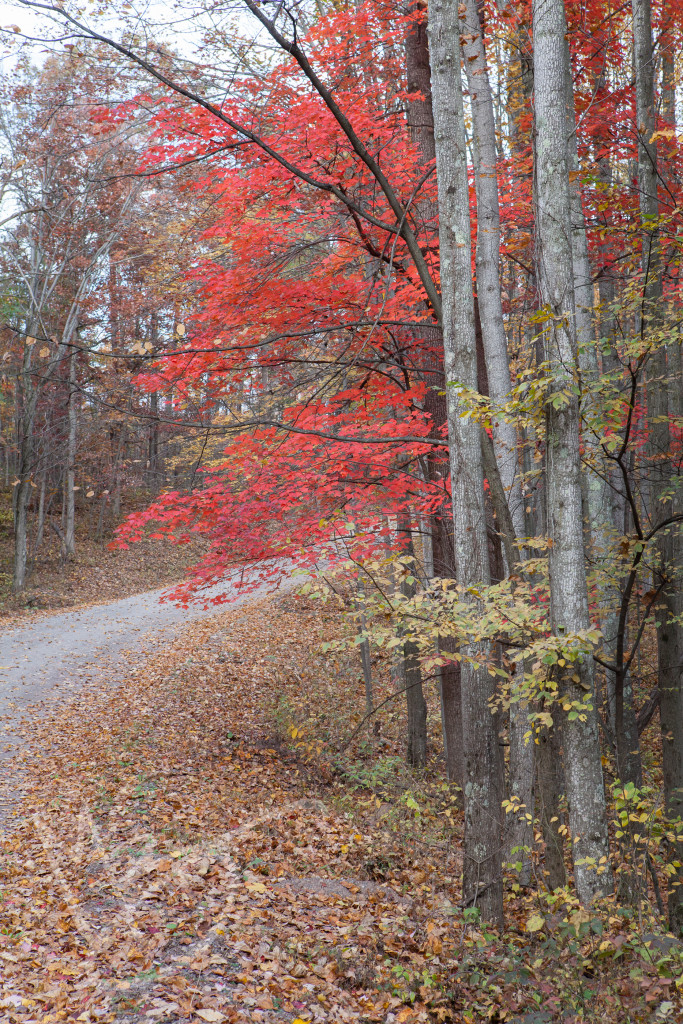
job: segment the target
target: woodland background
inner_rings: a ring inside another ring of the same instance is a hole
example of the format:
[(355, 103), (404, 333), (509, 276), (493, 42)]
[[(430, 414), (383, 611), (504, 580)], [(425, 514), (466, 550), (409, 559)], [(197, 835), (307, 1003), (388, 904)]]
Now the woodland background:
[[(614, 956), (623, 946), (656, 967), (642, 997), (668, 1020), (681, 983), (678, 939), (683, 931), (683, 629), (681, 535), (681, 13), (674, 2), (420, 3), (199, 3), (142, 12), (126, 4), (113, 20), (69, 4), (15, 3), (18, 24), (4, 29), (0, 291), (3, 610), (14, 615), (30, 606), (99, 599), (177, 579), (176, 600), (188, 602), (236, 568), (249, 568), (243, 585), (301, 577), (301, 608), (322, 626), (315, 649), (345, 665), (336, 700), (319, 710), (315, 679), (267, 712), (303, 763), (382, 804), (386, 792), (400, 792), (399, 832), (425, 822), (463, 862), (457, 883), (463, 933), (475, 926), (483, 949), (505, 927), (557, 944), (548, 922), (553, 914), (571, 960), (567, 976), (606, 977), (599, 999), (606, 1014), (622, 971)], [(432, 1019), (447, 1017), (436, 996)]]

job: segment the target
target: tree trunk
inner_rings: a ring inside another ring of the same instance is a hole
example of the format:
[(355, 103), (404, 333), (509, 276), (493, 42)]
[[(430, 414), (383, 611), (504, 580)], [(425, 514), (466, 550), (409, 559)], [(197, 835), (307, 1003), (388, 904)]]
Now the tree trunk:
[[(567, 151), (565, 13), (563, 0), (533, 0), (535, 146), (534, 159), (537, 193), (537, 277), (550, 320), (544, 330), (545, 359), (551, 367), (550, 389), (562, 394), (557, 406), (549, 400), (546, 409), (548, 513), (551, 625), (557, 640), (590, 627), (583, 542), (578, 397), (572, 392), (577, 363), (574, 317), (574, 273), (572, 257), (572, 226)], [(606, 808), (595, 702), (593, 661), (589, 655), (560, 669), (559, 684), (562, 703), (572, 705), (563, 725), (564, 761), (576, 889), (583, 903), (611, 890)]]
[[(660, 704), (665, 810), (668, 819), (673, 822), (683, 818), (683, 696), (681, 667), (683, 663), (683, 600), (680, 575), (683, 556), (680, 524), (659, 531), (657, 544), (659, 563), (657, 575), (663, 585), (658, 613), (658, 643)], [(662, 292), (661, 259), (659, 247), (657, 176), (657, 145), (653, 138), (655, 127), (653, 46), (649, 0), (632, 0), (637, 123), (638, 127), (638, 174), (642, 231), (642, 265), (645, 278), (643, 309), (646, 331), (656, 327)], [(674, 360), (673, 347), (668, 351), (656, 338), (650, 359), (647, 403), (653, 506), (659, 513), (652, 518), (660, 521), (681, 513), (681, 498), (669, 496), (672, 469), (668, 454), (671, 450), (670, 419), (672, 409), (667, 387), (668, 373)], [(683, 843), (672, 843), (671, 848), (668, 902), (669, 926), (676, 936), (683, 935)]]
[(22, 358), (22, 365), (17, 385), (18, 468), (17, 475), (19, 481), (13, 492), (14, 536), (13, 590), (16, 594), (22, 590), (26, 582), (28, 547), (28, 506), (32, 491), (31, 478), (34, 467), (34, 426), (37, 395), (32, 381), (31, 368), (33, 345), (27, 343), (25, 338), (24, 352)]
[[(406, 40), (406, 66), (408, 90), (412, 97), (407, 103), (407, 123), (411, 137), (418, 150), (420, 165), (426, 167), (435, 160), (435, 152), (430, 59), (425, 19), (416, 19), (409, 29)], [(439, 669), (439, 685), (443, 739), (447, 778), (463, 787), (462, 718), (460, 664), (454, 660)], [(439, 327), (426, 326), (421, 332), (420, 340), (425, 365), (430, 368), (423, 376), (428, 388), (425, 400), (425, 411), (430, 415), (433, 436), (437, 436), (446, 419), (443, 335)], [(444, 510), (430, 518), (432, 573), (443, 578), (455, 578), (455, 562), (452, 531), (452, 515), (444, 488)], [(422, 249), (435, 249), (438, 244), (437, 206), (431, 199), (420, 196), (414, 205), (419, 226), (418, 236)], [(433, 483), (448, 477), (449, 465), (442, 449), (434, 447), (427, 457), (428, 476)], [(439, 640), (439, 649), (447, 655), (455, 652), (450, 637)], [(409, 11), (415, 13), (424, 9), (421, 0), (411, 0)]]
[[(471, 262), (469, 198), (465, 128), (460, 73), (460, 44), (457, 5), (445, 0), (431, 0), (429, 21), (440, 227), (439, 236), (446, 382), (457, 381), (470, 388), (477, 389), (477, 366)], [(489, 655), (487, 644), (472, 642), (461, 648), (465, 815), (463, 898), (466, 904), (479, 906), (483, 919), (500, 925), (503, 921), (498, 737), (489, 704), (495, 692), (486, 665)], [(469, 589), (488, 585), (489, 570), (479, 426), (469, 418), (462, 418), (462, 406), (454, 387), (447, 388), (447, 405), (457, 578), (459, 584)]]
[(25, 585), (26, 579), (28, 548), (28, 505), (31, 494), (30, 479), (21, 479), (17, 487), (14, 515), (14, 562), (13, 591), (16, 593), (21, 591)]
[[(371, 715), (373, 707), (372, 662), (369, 641), (366, 635), (360, 644), (361, 661), (364, 679), (365, 695), (366, 715)], [(357, 598), (359, 618), (359, 634), (364, 637), (367, 627), (364, 610), (365, 606), (365, 592), (363, 582), (359, 579), (357, 587)]]
[(75, 555), (75, 498), (77, 422), (76, 360), (78, 351), (74, 348), (69, 355), (68, 429), (66, 480), (65, 484), (66, 492), (65, 525), (64, 532), (65, 542), (65, 558), (72, 559)]
[[(461, 687), (461, 671), (459, 661), (453, 660), (442, 666), (439, 672), (439, 681), (444, 747), (447, 777), (462, 789), (464, 784), (462, 704)], [(434, 518), (434, 559), (436, 575), (446, 578), (455, 578), (454, 554), (452, 536), (448, 522), (440, 516)], [(447, 657), (456, 653), (457, 645), (453, 637), (443, 636), (439, 640), (439, 651)], [(449, 520), (452, 526), (452, 514)]]
[(34, 557), (42, 544), (44, 536), (45, 510), (46, 486), (46, 472), (42, 473), (39, 497), (39, 502), (36, 533), (34, 543)]
[(95, 535), (95, 539), (97, 542), (101, 541), (104, 533), (104, 528), (105, 514), (109, 499), (108, 493), (103, 493), (100, 502), (100, 506)]
[[(419, 646), (408, 637), (403, 644), (403, 661), (402, 680), (405, 691), (407, 714), (407, 730), (406, 761), (412, 768), (423, 768), (427, 763), (427, 708), (422, 685), (422, 676), (419, 658)], [(409, 518), (405, 513), (398, 516), (398, 532), (403, 541), (403, 546), (406, 553), (414, 558), (414, 552)], [(415, 593), (415, 584), (401, 579), (401, 591), (404, 597), (411, 598)]]
[(562, 790), (561, 753), (557, 723), (550, 729), (543, 727), (537, 736), (537, 780), (538, 808), (545, 849), (542, 873), (545, 883), (551, 891), (566, 884), (566, 875), (564, 863), (564, 842), (561, 817), (560, 801)]
[[(495, 120), (479, 4), (476, 0), (465, 0), (463, 13), (464, 23), (463, 49), (471, 109), (477, 212), (477, 249), (476, 254), (477, 296), (487, 380), (487, 393), (491, 398), (494, 409), (509, 402), (511, 379), (501, 297), (500, 262), (500, 223)], [(530, 857), (523, 850), (530, 850), (533, 839), (533, 829), (526, 816), (533, 813), (534, 744), (524, 738), (529, 731), (529, 708), (518, 700), (513, 686), (513, 700), (510, 706), (510, 749), (509, 770), (510, 794), (524, 806), (511, 822), (508, 815), (509, 837), (506, 856), (509, 862), (523, 861), (522, 880), (526, 885), (530, 878)], [(501, 418), (495, 421), (493, 433), (495, 454), (516, 539), (524, 537), (524, 506), (518, 462), (516, 425)], [(515, 552), (506, 557), (508, 571), (512, 570), (511, 557), (517, 558), (519, 553)]]
[[(569, 174), (572, 227), (572, 257), (574, 272), (575, 318), (578, 359), (583, 381), (595, 380), (599, 374), (595, 330), (594, 294), (581, 193), (574, 95), (568, 39), (565, 39), (565, 63), (568, 134), (567, 153)], [(599, 444), (587, 430), (582, 438), (589, 461), (596, 466), (598, 471), (584, 470), (588, 526), (588, 541), (593, 564), (599, 570), (602, 564), (610, 577), (615, 513), (615, 493), (609, 481), (610, 472)], [(642, 777), (639, 744), (632, 687), (629, 676), (618, 668), (616, 673), (609, 672), (607, 676), (608, 706), (614, 710), (613, 722), (623, 781), (641, 785)], [(598, 606), (601, 610), (601, 625), (605, 643), (604, 654), (607, 661), (615, 662), (619, 645), (618, 635), (620, 592), (616, 584), (608, 584), (599, 595)], [(584, 404), (590, 415), (593, 400), (589, 395)]]
[[(500, 224), (495, 119), (478, 0), (467, 0), (461, 7), (465, 8), (463, 46), (472, 117), (472, 130), (477, 212), (476, 278), (477, 296), (488, 382), (488, 393), (495, 408), (510, 401), (511, 379), (501, 297), (500, 262)], [(517, 537), (523, 537), (524, 510), (517, 456), (517, 438), (515, 425), (501, 418), (495, 421), (493, 431), (496, 457)]]

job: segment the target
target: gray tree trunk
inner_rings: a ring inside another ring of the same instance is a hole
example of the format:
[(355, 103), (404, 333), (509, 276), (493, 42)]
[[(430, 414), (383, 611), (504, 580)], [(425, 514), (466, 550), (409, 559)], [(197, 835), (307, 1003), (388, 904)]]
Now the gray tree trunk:
[(357, 602), (359, 618), (359, 634), (365, 638), (361, 640), (360, 647), (361, 661), (364, 680), (366, 715), (371, 715), (373, 708), (373, 692), (371, 655), (369, 641), (366, 635), (367, 626), (365, 618), (365, 592), (362, 579), (359, 579), (357, 587)]
[[(537, 274), (542, 299), (550, 317), (544, 332), (544, 355), (551, 368), (550, 389), (565, 393), (557, 409), (551, 400), (546, 406), (548, 534), (551, 542), (550, 559), (551, 626), (560, 643), (564, 635), (590, 628), (583, 543), (578, 399), (572, 390), (577, 366), (571, 207), (567, 153), (565, 13), (563, 0), (533, 0), (535, 147), (534, 157), (537, 206)], [(605, 799), (595, 701), (593, 661), (588, 657), (559, 669), (559, 690), (568, 702), (583, 706), (581, 715), (563, 722), (564, 762), (576, 889), (584, 904), (612, 888)]]
[[(663, 586), (658, 614), (659, 679), (665, 809), (669, 820), (683, 819), (683, 600), (681, 570), (683, 559), (681, 526), (677, 524), (658, 533), (658, 580)], [(659, 246), (657, 176), (657, 144), (652, 139), (655, 127), (654, 86), (654, 68), (650, 0), (632, 0), (637, 123), (638, 127), (638, 174), (642, 231), (642, 265), (645, 276), (644, 314), (647, 318), (646, 329), (656, 327), (662, 293), (661, 260)], [(652, 461), (653, 519), (661, 521), (683, 512), (679, 489), (673, 498), (667, 494), (671, 485), (672, 466), (668, 456), (671, 443), (669, 421), (676, 398), (670, 400), (668, 374), (675, 363), (674, 353), (656, 341), (651, 357), (647, 396), (650, 457)], [(671, 863), (678, 866), (669, 877), (668, 909), (670, 929), (679, 937), (683, 932), (683, 844), (673, 844)]]
[(75, 498), (77, 426), (78, 415), (77, 410), (76, 369), (77, 350), (73, 348), (69, 356), (68, 427), (67, 450), (65, 527), (64, 531), (65, 539), (65, 557), (70, 559), (75, 556)]
[(543, 727), (538, 735), (537, 772), (538, 813), (545, 847), (542, 868), (542, 876), (548, 888), (553, 890), (566, 884), (566, 875), (564, 861), (564, 840), (562, 827), (560, 800), (562, 791), (561, 750), (559, 739), (558, 723), (550, 729)]
[(24, 351), (17, 386), (18, 461), (17, 476), (19, 481), (13, 494), (14, 534), (13, 592), (20, 592), (25, 585), (27, 569), (28, 549), (28, 505), (32, 494), (31, 480), (34, 469), (35, 456), (34, 443), (34, 429), (37, 393), (33, 385), (31, 368), (33, 351), (33, 344), (28, 344), (25, 339)]
[[(565, 38), (568, 139), (567, 147), (572, 221), (572, 256), (574, 272), (575, 318), (579, 365), (583, 381), (595, 380), (600, 375), (595, 337), (595, 317), (592, 274), (589, 256), (581, 192), (574, 95), (568, 42)], [(615, 490), (610, 486), (610, 470), (598, 443), (587, 430), (583, 436), (583, 442), (592, 463), (598, 466), (598, 474), (586, 469), (584, 473), (586, 492), (590, 551), (593, 564), (598, 568), (606, 562), (609, 574), (616, 508)], [(641, 785), (642, 777), (638, 734), (631, 681), (628, 674), (619, 671), (606, 673), (607, 702), (616, 740), (622, 781)], [(604, 655), (608, 661), (615, 663), (618, 649), (624, 648), (618, 637), (620, 594), (619, 586), (608, 586), (600, 596), (601, 625), (605, 643)]]
[[(472, 118), (472, 129), (477, 209), (477, 249), (476, 253), (477, 293), (489, 394), (495, 408), (509, 401), (511, 379), (501, 297), (500, 262), (500, 221), (495, 118), (478, 0), (465, 0), (462, 11), (464, 32), (462, 39)], [(529, 852), (533, 843), (533, 827), (526, 815), (533, 815), (534, 744), (524, 737), (529, 731), (529, 708), (515, 698), (510, 707), (509, 791), (520, 805), (520, 811), (508, 817), (507, 858), (509, 862), (522, 862), (521, 884), (529, 884), (531, 869)], [(516, 425), (501, 418), (495, 422), (493, 431), (495, 454), (516, 538), (524, 537), (524, 505), (518, 461)]]
[[(477, 0), (467, 0), (464, 4), (462, 48), (470, 98), (477, 212), (477, 243), (476, 252), (477, 294), (490, 398), (496, 406), (508, 401), (511, 388), (511, 379), (501, 297), (500, 262), (500, 223), (495, 118), (484, 42)], [(506, 494), (517, 536), (522, 538), (524, 527), (524, 507), (520, 483), (515, 425), (500, 418), (494, 424), (494, 445), (501, 478)]]
[[(435, 151), (430, 60), (426, 24), (417, 20), (411, 27), (406, 40), (406, 69), (408, 90), (412, 96), (407, 105), (407, 122), (411, 137), (418, 150), (420, 165), (426, 167), (435, 160)], [(463, 786), (462, 713), (459, 662), (452, 662), (439, 669), (439, 686), (443, 740), (447, 777), (459, 786)], [(430, 415), (435, 436), (446, 421), (443, 334), (439, 327), (425, 326), (420, 333), (424, 363), (430, 368), (422, 374), (427, 387), (425, 410)], [(452, 513), (444, 490), (444, 511), (430, 517), (431, 573), (448, 579), (455, 577), (455, 562), (452, 533)], [(435, 249), (438, 244), (438, 213), (436, 203), (426, 196), (419, 196), (414, 205), (418, 227), (418, 239), (423, 250)], [(441, 449), (435, 447), (426, 459), (429, 478), (434, 483), (448, 475), (448, 461)], [(453, 644), (450, 638), (442, 638), (439, 642), (440, 649), (446, 654), (453, 653)], [(418, 2), (411, 2), (410, 10), (418, 10)]]
[[(405, 692), (407, 715), (407, 730), (406, 761), (412, 768), (423, 768), (427, 763), (427, 708), (422, 685), (422, 676), (419, 658), (419, 648), (415, 641), (407, 637), (403, 645), (403, 668), (401, 674)], [(409, 518), (405, 513), (398, 515), (398, 536), (403, 539), (403, 547), (406, 553), (414, 559), (414, 550)], [(400, 586), (401, 593), (409, 599), (415, 595), (415, 585), (402, 578)]]
[[(477, 389), (477, 362), (472, 279), (466, 142), (460, 70), (460, 43), (457, 5), (446, 0), (433, 0), (428, 7), (440, 225), (439, 236), (446, 383), (457, 381), (471, 389)], [(479, 906), (484, 920), (503, 924), (498, 738), (489, 703), (495, 692), (486, 665), (489, 652), (484, 644), (473, 641), (462, 647), (461, 685), (462, 689), (465, 816), (463, 899), (467, 904)], [(462, 407), (455, 387), (447, 386), (447, 405), (457, 578), (459, 584), (470, 589), (489, 584), (489, 572), (479, 426), (470, 419), (461, 417)]]

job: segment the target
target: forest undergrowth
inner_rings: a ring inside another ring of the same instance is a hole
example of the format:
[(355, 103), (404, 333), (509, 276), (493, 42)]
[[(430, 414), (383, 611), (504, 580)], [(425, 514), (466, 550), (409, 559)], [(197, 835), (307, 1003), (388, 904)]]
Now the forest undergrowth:
[(364, 725), (364, 682), (356, 652), (324, 654), (321, 646), (347, 629), (339, 610), (285, 595), (192, 624), (160, 654), (107, 690), (88, 689), (80, 700), (34, 727), (28, 740), (26, 800), (2, 844), (0, 867), (0, 1022), (96, 1021), (293, 1022), (543, 1022), (680, 1020), (683, 948), (660, 932), (646, 905), (625, 907), (609, 901), (584, 911), (565, 890), (545, 896), (540, 884), (524, 892), (509, 878), (506, 893), (507, 929), (502, 935), (479, 923), (477, 908), (460, 905), (462, 815), (458, 791), (443, 780), (437, 692), (428, 691), (431, 763), (423, 774), (406, 770), (401, 747), (403, 702), (393, 694), (390, 658), (373, 662), (376, 715)]

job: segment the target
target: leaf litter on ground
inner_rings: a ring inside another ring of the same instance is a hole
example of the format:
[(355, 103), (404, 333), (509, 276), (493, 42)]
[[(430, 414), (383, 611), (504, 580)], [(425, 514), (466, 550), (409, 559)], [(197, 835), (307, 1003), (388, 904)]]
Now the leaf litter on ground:
[[(604, 971), (596, 976), (571, 950), (549, 945), (546, 931), (524, 933), (524, 916), (506, 937), (488, 933), (458, 905), (462, 819), (453, 788), (441, 783), (442, 765), (418, 778), (401, 767), (401, 704), (388, 700), (374, 726), (347, 743), (363, 714), (363, 678), (351, 655), (322, 655), (321, 643), (345, 629), (341, 615), (290, 595), (260, 602), (193, 623), (163, 651), (113, 685), (95, 687), (35, 726), (25, 764), (26, 794), (20, 816), (3, 841), (0, 883), (1, 1022), (126, 1021), (282, 1022), (557, 1021), (589, 1020), (597, 1005), (604, 1020), (641, 1020), (651, 1019), (653, 1009), (675, 1005), (676, 986), (657, 971)], [(392, 695), (390, 664), (376, 662), (376, 701)], [(439, 743), (436, 693), (430, 693), (432, 745)]]

